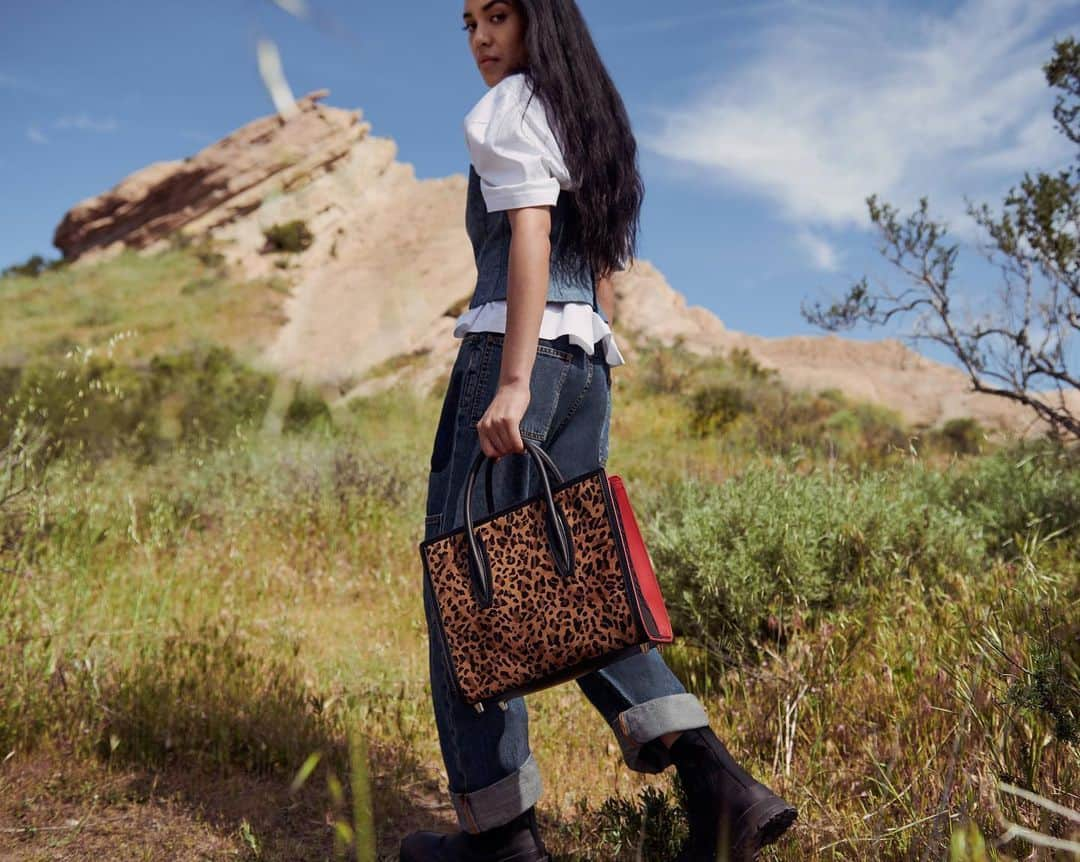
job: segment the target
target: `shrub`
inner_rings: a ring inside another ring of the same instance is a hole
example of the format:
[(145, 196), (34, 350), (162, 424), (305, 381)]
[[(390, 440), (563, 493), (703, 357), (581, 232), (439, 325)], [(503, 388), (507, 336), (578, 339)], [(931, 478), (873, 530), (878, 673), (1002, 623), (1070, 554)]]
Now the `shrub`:
[(981, 452), (985, 443), (986, 433), (980, 424), (975, 419), (968, 417), (950, 419), (939, 429), (932, 430), (927, 436), (930, 443), (944, 450), (955, 454), (964, 455), (977, 454)]
[(1035, 530), (1040, 537), (1059, 534), (1075, 543), (1080, 526), (1080, 452), (1071, 451), (1053, 443), (1037, 442), (1021, 444), (977, 460), (958, 473), (949, 488), (949, 503), (979, 525), (994, 551), (1000, 551)]
[(152, 358), (150, 368), (158, 394), (176, 393), (182, 405), (178, 415), (182, 439), (186, 442), (220, 442), (234, 434), (238, 427), (256, 425), (261, 422), (269, 404), (273, 388), (274, 376), (253, 370), (238, 360), (230, 349), (218, 346), (212, 346)]
[(902, 420), (894, 410), (870, 403), (859, 403), (849, 405), (831, 414), (820, 427), (824, 437), (835, 445), (841, 453), (851, 455), (862, 452), (871, 463), (879, 463), (892, 452), (907, 450), (908, 439)]
[(697, 389), (690, 397), (691, 419), (691, 430), (699, 436), (706, 436), (722, 429), (733, 422), (742, 414), (753, 412), (753, 405), (740, 387), (726, 384), (709, 384)]
[(649, 546), (665, 588), (676, 625), (717, 652), (734, 659), (748, 652), (755, 638), (794, 610), (808, 617), (834, 609), (858, 607), (884, 582), (894, 577), (923, 574), (933, 577), (944, 570), (970, 570), (982, 554), (982, 538), (956, 509), (936, 501), (944, 496), (941, 476), (928, 472), (893, 475), (880, 473), (854, 478), (846, 470), (798, 476), (756, 464), (740, 477), (712, 486), (693, 479), (669, 487), (660, 501)]
[(5, 277), (11, 275), (16, 276), (36, 277), (43, 272), (63, 268), (68, 264), (64, 258), (58, 258), (48, 261), (39, 254), (34, 254), (24, 262), (20, 264), (14, 264), (7, 267), (0, 273), (0, 277)]
[(762, 366), (758, 362), (746, 348), (733, 348), (728, 352), (727, 361), (738, 375), (745, 379), (755, 381), (766, 381), (778, 378), (778, 371), (774, 369), (767, 369)]
[(263, 230), (269, 249), (273, 251), (297, 253), (309, 247), (314, 240), (314, 236), (308, 228), (303, 220), (293, 220), (285, 223), (275, 224)]
[(645, 337), (645, 342), (640, 351), (639, 363), (642, 370), (638, 379), (639, 385), (646, 394), (676, 394), (682, 392), (690, 381), (695, 371), (695, 358), (678, 342), (667, 348), (652, 337)]
[(120, 318), (120, 312), (114, 307), (105, 303), (99, 303), (90, 309), (80, 318), (76, 322), (76, 326), (87, 327), (93, 327), (106, 326), (117, 322)]
[(327, 403), (320, 394), (302, 385), (298, 385), (293, 397), (287, 408), (283, 419), (282, 430), (286, 433), (294, 433), (303, 431), (315, 425), (332, 426), (331, 412)]
[(220, 283), (218, 279), (211, 277), (199, 277), (186, 282), (181, 286), (180, 291), (181, 295), (190, 295), (217, 287)]
[(141, 464), (153, 459), (172, 442), (164, 431), (164, 421), (173, 419), (180, 430), (173, 436), (186, 443), (220, 442), (235, 433), (237, 427), (260, 423), (268, 405), (274, 377), (246, 367), (228, 348), (210, 347), (154, 357), (147, 367), (125, 365), (103, 355), (78, 351), (61, 363), (39, 362), (25, 368), (0, 370), (0, 447), (6, 445), (19, 418), (46, 434), (50, 457), (73, 451), (93, 461), (105, 459), (125, 449)]
[(152, 455), (158, 431), (155, 394), (149, 381), (130, 367), (118, 365), (105, 356), (78, 353), (70, 361), (60, 365), (36, 364), (25, 368), (20, 375), (18, 386), (0, 414), (0, 445), (5, 445), (10, 438), (18, 417), (24, 417), (27, 423), (42, 430), (49, 442), (48, 452), (54, 456), (66, 451), (75, 451), (93, 460), (107, 458), (122, 448), (130, 449), (137, 460), (144, 460)]
[[(1027, 666), (1020, 667), (1020, 675), (1008, 689), (1008, 702), (1017, 707), (1035, 710), (1043, 716), (1059, 741), (1066, 743), (1080, 743), (1080, 623), (1074, 615), (1067, 620), (1061, 608), (1043, 608), (1041, 626), (1037, 628), (1030, 644), (1030, 655)], [(1080, 594), (1072, 603), (1073, 613), (1080, 605)]]
[(196, 252), (197, 259), (205, 266), (209, 268), (216, 269), (224, 265), (225, 261), (225, 256), (221, 253), (213, 250), (207, 243), (199, 246)]
[(634, 858), (659, 861), (674, 859), (686, 834), (687, 827), (682, 806), (686, 800), (677, 776), (674, 780), (675, 789), (672, 794), (651, 786), (642, 789), (637, 800), (615, 795), (605, 800), (596, 813), (597, 827), (605, 858)]
[[(324, 700), (309, 690), (295, 665), (255, 654), (240, 634), (217, 625), (204, 624), (196, 630), (180, 632), (133, 645), (127, 656), (87, 651), (86, 655), (75, 655), (63, 648), (35, 650), (33, 641), (22, 649), (22, 660), (34, 673), (0, 674), (0, 743), (7, 752), (14, 747), (29, 749), (48, 736), (68, 741), (80, 755), (94, 752), (111, 761), (157, 767), (172, 763), (192, 767), (239, 767), (255, 773), (289, 774), (314, 750), (329, 752), (339, 746), (342, 729), (337, 713), (324, 709)], [(0, 646), (18, 645), (17, 639), (0, 637)]]

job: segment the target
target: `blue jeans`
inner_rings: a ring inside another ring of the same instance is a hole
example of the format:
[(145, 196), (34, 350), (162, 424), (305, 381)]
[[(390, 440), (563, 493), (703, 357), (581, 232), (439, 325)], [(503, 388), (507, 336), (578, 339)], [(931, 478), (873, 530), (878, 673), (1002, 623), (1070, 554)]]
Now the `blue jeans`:
[[(524, 697), (509, 699), (506, 711), (491, 703), (482, 713), (458, 698), (451, 687), (447, 660), (435, 631), (432, 595), (424, 583), (424, 606), (428, 624), (430, 675), (434, 711), (452, 800), (462, 829), (474, 833), (501, 825), (536, 803), (541, 793), (540, 774), (528, 744), (528, 716)], [(519, 428), (523, 435), (545, 448), (566, 480), (606, 464), (611, 411), (610, 370), (599, 348), (591, 356), (564, 336), (539, 340), (530, 385), (530, 402)], [(687, 691), (654, 648), (618, 661), (575, 680), (583, 692), (610, 725), (620, 745), (624, 761), (634, 771), (658, 773), (671, 763), (667, 748), (658, 738), (664, 734), (708, 725), (707, 714), (698, 699)], [(495, 395), (500, 369), (503, 334), (478, 332), (464, 337), (451, 372), (431, 454), (424, 539), (464, 525), (464, 486), (470, 465), (481, 450), (476, 425)], [(497, 511), (540, 491), (537, 468), (526, 453), (513, 453), (493, 464), (493, 504)], [(482, 480), (473, 499), (474, 518), (488, 514)]]

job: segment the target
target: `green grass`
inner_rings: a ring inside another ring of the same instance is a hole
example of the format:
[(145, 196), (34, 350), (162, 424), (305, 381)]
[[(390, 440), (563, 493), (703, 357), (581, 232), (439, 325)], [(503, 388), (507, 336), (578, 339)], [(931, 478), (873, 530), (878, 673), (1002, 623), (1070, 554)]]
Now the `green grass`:
[(178, 248), (156, 255), (144, 255), (128, 249), (112, 260), (87, 266), (59, 268), (36, 276), (8, 276), (0, 279), (0, 299), (6, 308), (0, 326), (0, 366), (22, 365), (36, 359), (58, 359), (77, 346), (86, 349), (101, 347), (122, 332), (114, 352), (117, 358), (127, 361), (146, 359), (157, 353), (198, 345), (220, 344), (233, 348), (251, 360), (284, 321), (280, 310), (287, 291), (279, 280), (237, 280), (224, 269), (217, 253), (199, 244), (193, 248)]
[[(374, 849), (390, 859), (403, 829), (451, 825), (420, 803), (440, 796), (441, 760), (430, 704), (418, 557), (428, 457), (442, 393), (387, 392), (331, 410), (317, 394), (260, 376), (235, 354), (175, 347), (103, 365), (100, 390), (54, 377), (62, 362), (43, 353), (0, 380), (10, 400), (34, 374), (46, 417), (8, 400), (0, 477), (11, 467), (16, 493), (0, 495), (0, 748), (18, 767), (55, 756), (116, 771), (205, 775), (210, 783), (239, 774), (312, 791), (317, 812), (305, 821), (309, 843), (289, 844), (263, 821), (235, 820), (229, 841), (248, 858), (310, 860)], [(851, 402), (837, 392), (790, 393), (741, 354), (701, 361), (676, 349), (650, 355), (616, 373), (610, 471), (625, 477), (680, 634), (664, 655), (686, 685), (703, 699), (717, 733), (749, 768), (799, 807), (801, 819), (770, 859), (1024, 858), (1031, 846), (1018, 839), (997, 850), (984, 837), (1000, 834), (999, 817), (1068, 839), (1070, 823), (996, 788), (1005, 779), (1077, 809), (1080, 636), (1080, 473), (1076, 454), (1046, 443), (974, 446), (968, 425), (938, 436), (916, 434), (887, 411)], [(672, 773), (646, 777), (625, 770), (609, 729), (572, 684), (530, 697), (531, 743), (544, 768), (543, 826), (558, 859), (667, 859), (683, 828)], [(246, 400), (259, 382), (285, 396), (251, 414)], [(190, 279), (204, 263), (165, 256), (154, 266), (183, 268)], [(116, 261), (116, 295), (141, 262)], [(49, 458), (21, 450), (44, 427)], [(275, 433), (264, 412), (275, 408), (288, 418), (287, 433)], [(52, 445), (77, 429), (86, 447)], [(19, 278), (0, 280), (0, 290), (30, 290)], [(139, 434), (156, 441), (150, 458), (140, 455)], [(42, 323), (39, 345), (56, 334)]]

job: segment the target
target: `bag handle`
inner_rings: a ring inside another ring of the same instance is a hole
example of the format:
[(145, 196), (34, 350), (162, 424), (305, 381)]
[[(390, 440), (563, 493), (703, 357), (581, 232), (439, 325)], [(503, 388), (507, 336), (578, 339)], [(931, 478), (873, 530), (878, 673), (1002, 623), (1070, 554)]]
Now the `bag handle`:
[[(571, 570), (573, 549), (571, 532), (561, 508), (552, 495), (549, 471), (554, 477), (558, 485), (564, 482), (563, 476), (548, 453), (530, 439), (522, 438), (528, 455), (533, 459), (541, 479), (545, 526), (556, 570), (567, 577)], [(492, 579), (486, 551), (480, 538), (476, 535), (472, 510), (473, 489), (481, 467), (486, 467), (488, 510), (494, 509), (491, 488), (492, 471), (496, 459), (489, 457), (481, 450), (470, 467), (465, 487), (465, 525), (470, 574), (478, 600), (483, 607), (489, 606), (493, 598)]]

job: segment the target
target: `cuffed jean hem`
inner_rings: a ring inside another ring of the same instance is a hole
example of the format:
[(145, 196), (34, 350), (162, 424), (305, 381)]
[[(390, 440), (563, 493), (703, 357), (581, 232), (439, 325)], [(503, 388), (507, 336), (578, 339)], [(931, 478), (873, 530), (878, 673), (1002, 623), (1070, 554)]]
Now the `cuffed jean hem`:
[(506, 823), (537, 803), (542, 791), (541, 775), (536, 761), (531, 753), (518, 770), (485, 787), (466, 793), (449, 792), (461, 829), (474, 834)]
[(664, 734), (708, 726), (709, 721), (706, 711), (697, 697), (689, 693), (682, 693), (659, 697), (634, 706), (618, 714), (612, 726), (621, 748), (624, 761), (630, 769), (645, 773), (659, 773), (672, 763), (668, 749), (658, 738)]

